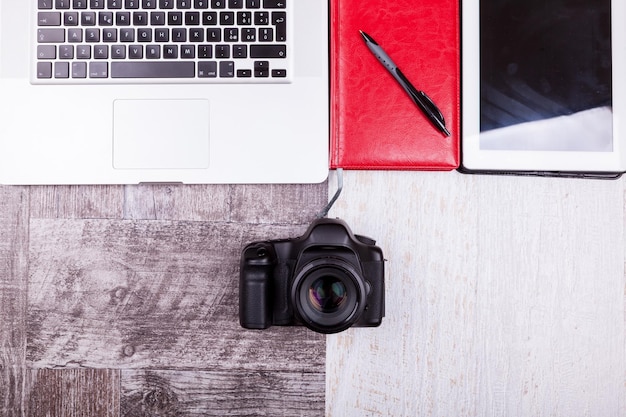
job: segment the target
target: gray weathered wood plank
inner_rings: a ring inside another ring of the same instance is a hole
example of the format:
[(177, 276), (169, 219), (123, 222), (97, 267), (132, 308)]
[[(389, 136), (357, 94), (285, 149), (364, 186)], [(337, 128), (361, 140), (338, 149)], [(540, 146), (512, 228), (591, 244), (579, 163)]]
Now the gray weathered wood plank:
[(120, 186), (71, 186), (37, 186), (29, 187), (31, 198), (31, 218), (87, 218), (118, 219), (123, 217), (124, 188)]
[(10, 416), (51, 415), (172, 415), (157, 407), (160, 393), (154, 389), (155, 374), (163, 386), (174, 387), (179, 415), (323, 415), (325, 381), (325, 338), (302, 328), (275, 328), (265, 331), (247, 331), (238, 325), (238, 266), (241, 247), (251, 240), (299, 236), (326, 201), (326, 184), (307, 185), (230, 185), (44, 186), (0, 189), (0, 231), (4, 239), (0, 244), (0, 414)]
[(302, 328), (276, 328), (265, 331), (249, 331), (240, 328), (238, 321), (238, 263), (241, 249), (248, 240), (300, 235), (307, 226), (250, 225), (191, 222), (68, 220), (33, 220), (31, 235), (31, 271), (29, 291), (27, 362), (34, 367), (80, 366), (126, 368), (261, 369), (307, 372), (324, 366), (324, 338)]
[(26, 296), (28, 265), (27, 259), (28, 251), (28, 192), (26, 188), (20, 187), (0, 187), (0, 372), (0, 416), (21, 416), (22, 399), (23, 393), (22, 388), (24, 379), (26, 334), (25, 327)]
[(26, 375), (24, 416), (45, 416), (84, 417), (90, 416), (105, 417), (117, 417), (120, 413), (120, 370), (92, 369), (38, 369), (28, 371)]
[(188, 417), (213, 416), (322, 416), (324, 412), (324, 390), (325, 380), (323, 372), (311, 373), (291, 373), (267, 371), (226, 372), (212, 371), (170, 371), (124, 370), (122, 374), (122, 417), (151, 416), (184, 416)]

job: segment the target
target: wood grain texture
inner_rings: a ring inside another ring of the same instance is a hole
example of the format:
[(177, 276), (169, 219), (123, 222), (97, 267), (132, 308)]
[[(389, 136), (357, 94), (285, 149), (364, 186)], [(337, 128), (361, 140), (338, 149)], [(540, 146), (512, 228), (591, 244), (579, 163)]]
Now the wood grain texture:
[(23, 392), (22, 388), (24, 377), (26, 339), (25, 319), (26, 307), (26, 292), (28, 268), (28, 190), (22, 187), (0, 187), (0, 344), (0, 415), (9, 417), (21, 415), (20, 410)]
[[(173, 185), (0, 187), (0, 332), (0, 416), (39, 416), (286, 415), (318, 416), (324, 414), (325, 338), (302, 328), (274, 328), (264, 331), (247, 331), (238, 325), (238, 284), (240, 251), (246, 243), (255, 240), (299, 236), (327, 200), (327, 184), (308, 185), (231, 185), (179, 186)], [(177, 402), (171, 408), (167, 402), (171, 392), (158, 387), (169, 387)]]
[(476, 176), (465, 176), (455, 173), (418, 173), (346, 172), (344, 193), (330, 214), (345, 219), (355, 231), (377, 239), (387, 258), (387, 315), (380, 329), (354, 329), (328, 337), (326, 414), (330, 416), (625, 416), (624, 309), (624, 181), (596, 181)]
[(282, 328), (255, 332), (242, 329), (238, 322), (238, 264), (241, 249), (246, 241), (300, 235), (305, 229), (275, 225), (245, 226), (235, 223), (222, 223), (152, 221), (148, 222), (81, 220), (50, 221), (33, 219), (31, 235), (29, 302), (27, 360), (32, 367), (74, 366), (128, 368), (255, 369), (306, 371), (310, 366), (322, 367), (323, 337), (300, 328)]
[(62, 370), (40, 369), (27, 372), (25, 388), (25, 395), (24, 414), (28, 416), (52, 416), (75, 417), (83, 416), (116, 417), (120, 415), (120, 372), (115, 370), (85, 369), (68, 369)]
[(122, 372), (124, 404), (121, 415), (129, 417), (150, 416), (222, 416), (226, 415), (239, 416), (319, 416), (324, 414), (324, 375), (320, 373), (291, 373), (250, 371), (237, 373), (210, 371), (201, 372), (173, 371), (126, 370)]

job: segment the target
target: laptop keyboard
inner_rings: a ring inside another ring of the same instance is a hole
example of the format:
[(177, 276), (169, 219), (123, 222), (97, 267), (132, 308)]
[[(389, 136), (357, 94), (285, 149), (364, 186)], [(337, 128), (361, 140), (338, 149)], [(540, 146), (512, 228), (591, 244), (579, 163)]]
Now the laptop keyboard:
[(37, 5), (36, 81), (45, 83), (124, 82), (151, 81), (212, 83), (235, 82), (272, 83), (289, 81), (290, 70), (288, 17), (291, 0), (37, 0)]

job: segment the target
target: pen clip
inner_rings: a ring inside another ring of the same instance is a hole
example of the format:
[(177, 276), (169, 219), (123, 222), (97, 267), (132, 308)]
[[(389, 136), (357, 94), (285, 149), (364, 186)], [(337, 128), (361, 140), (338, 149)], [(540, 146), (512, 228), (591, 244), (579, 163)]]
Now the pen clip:
[(433, 116), (443, 125), (445, 125), (445, 121), (443, 115), (439, 109), (430, 98), (423, 91), (419, 91), (415, 88), (401, 71), (397, 68), (394, 70), (405, 89), (418, 106), (423, 106), (426, 110), (430, 111)]
[(441, 123), (445, 125), (445, 121), (443, 115), (439, 109), (425, 92), (421, 91), (416, 91), (411, 85), (413, 92), (412, 90), (413, 93), (418, 95), (422, 98), (426, 100), (426, 103), (423, 103), (432, 111), (435, 116)]

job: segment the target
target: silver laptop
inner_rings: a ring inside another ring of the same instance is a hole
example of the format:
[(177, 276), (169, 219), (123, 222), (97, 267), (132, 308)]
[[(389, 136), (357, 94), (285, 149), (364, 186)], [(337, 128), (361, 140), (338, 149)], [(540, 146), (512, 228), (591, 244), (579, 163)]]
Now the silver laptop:
[(190, 183), (311, 183), (324, 181), (328, 172), (329, 99), (328, 74), (328, 0), (0, 0), (0, 184), (125, 184), (161, 182)]

